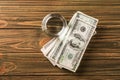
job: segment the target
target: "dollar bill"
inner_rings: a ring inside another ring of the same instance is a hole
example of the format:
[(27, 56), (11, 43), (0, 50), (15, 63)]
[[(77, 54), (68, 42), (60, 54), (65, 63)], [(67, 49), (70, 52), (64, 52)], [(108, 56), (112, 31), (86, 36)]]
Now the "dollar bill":
[[(69, 29), (68, 25), (64, 30), (64, 33), (57, 38), (55, 39), (57, 40), (55, 44), (49, 53), (49, 55), (47, 56), (50, 60), (54, 62), (53, 66), (54, 65), (55, 67), (56, 63), (55, 61), (56, 57), (55, 59), (56, 55), (58, 55), (58, 53), (57, 52), (60, 46), (64, 39), (66, 34), (67, 34), (67, 32)], [(60, 65), (59, 67), (61, 68)]]
[(58, 37), (54, 38), (48, 42), (42, 47), (41, 51), (43, 52), (44, 56), (48, 58), (51, 63), (55, 66), (56, 65), (55, 62), (55, 60), (51, 57), (58, 54), (55, 53), (58, 47), (64, 38), (69, 28), (67, 25), (65, 29), (64, 28), (64, 33)]
[[(98, 20), (87, 15), (83, 13), (79, 12), (78, 11), (75, 15), (75, 17), (76, 17), (74, 21), (76, 23), (72, 23), (75, 24), (71, 27), (70, 33), (68, 33), (68, 37), (67, 35), (66, 39), (64, 39), (63, 43), (60, 48), (59, 51), (56, 61), (58, 65), (60, 65), (64, 68), (74, 72), (76, 71), (79, 65), (85, 50), (91, 38), (95, 31)], [(69, 24), (70, 26), (71, 24), (71, 23)]]
[(42, 53), (43, 51), (44, 56), (47, 56), (51, 49), (54, 45), (56, 41), (56, 38), (54, 38), (52, 39), (44, 45), (41, 49)]

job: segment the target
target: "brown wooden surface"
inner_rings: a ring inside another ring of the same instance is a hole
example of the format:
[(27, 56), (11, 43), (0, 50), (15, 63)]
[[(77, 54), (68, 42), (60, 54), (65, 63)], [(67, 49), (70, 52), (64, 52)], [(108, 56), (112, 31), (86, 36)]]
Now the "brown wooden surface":
[[(74, 80), (88, 79), (86, 80), (101, 79), (105, 80), (108, 79), (115, 80), (120, 79), (120, 0), (0, 0), (0, 80), (54, 80)], [(81, 11), (98, 19), (99, 19), (99, 22), (97, 30), (97, 35), (94, 36), (91, 41), (87, 49), (77, 72), (75, 73), (70, 72), (66, 70), (55, 67), (44, 57), (40, 50), (41, 46), (47, 41), (51, 39), (41, 31), (41, 22), (44, 16), (52, 12), (60, 13), (62, 15), (66, 18), (68, 22), (72, 16), (76, 11)]]

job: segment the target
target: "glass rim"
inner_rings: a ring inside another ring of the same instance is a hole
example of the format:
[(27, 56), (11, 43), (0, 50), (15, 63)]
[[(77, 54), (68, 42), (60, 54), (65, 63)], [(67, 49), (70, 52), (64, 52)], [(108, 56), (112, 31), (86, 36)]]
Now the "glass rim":
[[(64, 31), (67, 25), (67, 22), (63, 16), (57, 13), (51, 13), (47, 15), (46, 15), (43, 20), (42, 23), (42, 30), (49, 35), (54, 36), (60, 36)], [(52, 18), (59, 18), (62, 22), (63, 24), (62, 28), (59, 32), (55, 33), (50, 32), (47, 27), (47, 25), (48, 21)]]

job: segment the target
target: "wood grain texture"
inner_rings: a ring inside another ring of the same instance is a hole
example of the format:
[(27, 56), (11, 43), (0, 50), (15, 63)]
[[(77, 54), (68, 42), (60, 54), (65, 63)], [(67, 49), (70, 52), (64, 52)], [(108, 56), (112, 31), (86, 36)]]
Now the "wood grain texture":
[[(116, 56), (112, 57), (110, 55), (108, 56), (107, 54), (102, 56), (95, 55), (96, 53), (92, 54), (94, 53), (88, 54), (86, 53), (78, 70), (77, 73), (73, 73), (65, 70), (64, 69), (62, 70), (56, 67), (53, 67), (48, 60), (44, 57), (42, 53), (1, 53), (3, 54), (3, 58), (1, 58), (1, 61), (4, 62), (12, 62), (12, 64), (16, 65), (17, 68), (11, 72), (11, 70), (8, 72), (3, 74), (6, 75), (46, 75), (44, 76), (49, 75), (53, 75), (53, 76), (57, 75), (66, 76), (64, 75), (68, 76), (72, 75), (76, 76), (81, 75), (89, 75), (87, 76), (94, 75), (92, 76), (97, 75), (95, 76), (103, 75), (107, 75), (105, 76), (112, 75), (119, 75), (119, 66), (116, 65), (120, 65), (119, 61), (119, 57), (120, 57), (117, 53)], [(115, 56), (115, 53), (114, 54)]]
[(99, 76), (91, 76), (93, 77), (89, 76), (88, 76), (4, 76), (0, 77), (0, 80), (21, 80), (21, 77), (22, 77), (22, 80), (32, 80), (30, 79), (35, 80), (89, 80), (87, 79), (92, 80), (101, 79), (106, 80), (110, 80), (114, 79), (115, 80), (119, 80), (119, 76), (101, 76), (103, 77)]
[[(118, 0), (0, 0), (0, 80), (57, 80), (90, 80), (98, 79), (109, 80), (119, 80), (120, 78), (120, 1)], [(75, 73), (70, 72), (64, 69), (60, 69), (56, 67), (52, 66), (52, 65), (43, 55), (40, 50), (40, 49), (47, 41), (51, 39), (52, 38), (48, 36), (43, 32), (41, 30), (41, 23), (44, 16), (49, 13), (54, 12), (59, 13), (65, 17), (68, 23), (72, 15), (77, 11), (81, 11), (89, 15), (99, 19), (99, 21), (97, 29), (97, 35), (94, 36), (89, 44), (81, 63), (77, 72)]]

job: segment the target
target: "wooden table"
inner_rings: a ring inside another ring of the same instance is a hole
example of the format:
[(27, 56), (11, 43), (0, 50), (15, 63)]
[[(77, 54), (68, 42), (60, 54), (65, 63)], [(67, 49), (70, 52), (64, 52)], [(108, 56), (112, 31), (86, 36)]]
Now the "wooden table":
[[(0, 0), (0, 80), (52, 80), (56, 79), (59, 80), (74, 80), (89, 79), (87, 80), (94, 79), (104, 79), (102, 80), (111, 79), (120, 79), (120, 0)], [(91, 41), (87, 49), (77, 72), (75, 73), (70, 72), (66, 70), (55, 67), (44, 57), (40, 50), (41, 46), (47, 41), (49, 40), (49, 37), (42, 32), (41, 29), (41, 22), (44, 16), (51, 12), (54, 12), (59, 13), (64, 16), (67, 20), (69, 23), (69, 21), (72, 16), (76, 11), (81, 11), (85, 13), (98, 19), (99, 19), (99, 22), (97, 30), (97, 35), (94, 36)]]

